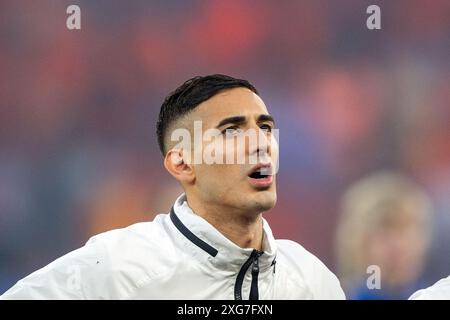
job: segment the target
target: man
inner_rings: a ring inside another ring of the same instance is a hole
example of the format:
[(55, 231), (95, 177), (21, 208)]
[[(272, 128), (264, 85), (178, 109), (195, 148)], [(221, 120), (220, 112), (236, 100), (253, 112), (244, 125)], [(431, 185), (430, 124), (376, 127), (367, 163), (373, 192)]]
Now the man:
[[(85, 246), (68, 254), (22, 280), (3, 295), (4, 299), (26, 298), (77, 299), (336, 299), (345, 299), (338, 280), (317, 258), (295, 242), (275, 239), (262, 213), (272, 208), (276, 201), (276, 171), (278, 155), (278, 146), (273, 134), (274, 122), (257, 91), (249, 82), (223, 75), (211, 75), (188, 80), (168, 96), (162, 105), (157, 126), (158, 143), (163, 154), (165, 168), (181, 185), (185, 192), (176, 201), (169, 214), (160, 214), (151, 222), (138, 223), (127, 228), (104, 233), (91, 238)], [(245, 140), (244, 148), (233, 147), (235, 138), (245, 137), (244, 132), (258, 132), (258, 143)], [(195, 137), (199, 125), (211, 135), (208, 139)], [(176, 138), (188, 132), (192, 136), (181, 143)], [(217, 161), (209, 161), (203, 151), (207, 150)], [(248, 160), (256, 155), (256, 164)], [(232, 161), (221, 162), (225, 158)]]
[(419, 290), (412, 295), (409, 299), (412, 300), (450, 300), (450, 276), (440, 280), (433, 285), (425, 289)]

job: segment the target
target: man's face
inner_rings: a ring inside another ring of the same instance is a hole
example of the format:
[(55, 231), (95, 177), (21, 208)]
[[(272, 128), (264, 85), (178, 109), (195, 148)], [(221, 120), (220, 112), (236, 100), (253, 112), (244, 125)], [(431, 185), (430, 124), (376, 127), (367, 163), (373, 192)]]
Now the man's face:
[[(246, 88), (234, 88), (220, 93), (199, 105), (188, 118), (194, 121), (201, 121), (203, 133), (210, 129), (216, 129), (215, 133), (208, 139), (202, 139), (202, 148), (198, 149), (198, 143), (193, 143), (194, 152), (202, 152), (205, 160), (205, 156), (213, 154), (216, 159), (223, 159), (222, 163), (204, 163), (194, 163), (195, 180), (191, 190), (202, 202), (241, 210), (251, 213), (259, 213), (270, 209), (276, 204), (276, 194), (275, 175), (278, 163), (278, 145), (273, 131), (274, 125), (264, 103), (259, 96)], [(248, 133), (254, 133), (259, 139), (243, 138)], [(237, 140), (243, 142), (240, 148)]]

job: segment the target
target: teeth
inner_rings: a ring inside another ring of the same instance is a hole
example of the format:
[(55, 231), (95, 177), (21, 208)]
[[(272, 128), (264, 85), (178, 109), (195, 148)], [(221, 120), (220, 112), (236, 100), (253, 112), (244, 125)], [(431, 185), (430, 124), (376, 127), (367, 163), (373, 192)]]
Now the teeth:
[(248, 176), (254, 179), (261, 179), (266, 178), (266, 177), (271, 175), (271, 168), (267, 167), (263, 167), (255, 171)]
[(266, 178), (268, 175), (269, 174), (266, 174), (260, 171), (257, 171), (253, 173), (250, 176), (251, 178), (258, 179)]

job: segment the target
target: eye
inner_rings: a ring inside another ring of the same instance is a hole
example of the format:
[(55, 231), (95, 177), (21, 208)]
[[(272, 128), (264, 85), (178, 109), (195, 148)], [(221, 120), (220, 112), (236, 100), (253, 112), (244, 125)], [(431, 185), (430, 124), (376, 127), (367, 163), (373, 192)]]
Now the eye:
[(267, 124), (264, 124), (260, 126), (261, 129), (267, 132), (272, 132), (272, 126)]
[(222, 129), (222, 134), (227, 135), (232, 135), (239, 134), (241, 131), (242, 130), (238, 127), (236, 126), (232, 126), (227, 128), (223, 130)]

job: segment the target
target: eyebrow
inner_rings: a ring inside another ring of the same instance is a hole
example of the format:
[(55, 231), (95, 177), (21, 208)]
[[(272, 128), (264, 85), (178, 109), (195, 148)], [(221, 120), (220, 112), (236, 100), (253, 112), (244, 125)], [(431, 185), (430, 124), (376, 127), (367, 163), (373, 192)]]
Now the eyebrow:
[[(216, 127), (218, 128), (228, 124), (234, 124), (236, 125), (241, 124), (246, 122), (246, 117), (244, 116), (232, 116), (234, 117), (229, 117), (222, 120), (219, 123)], [(259, 116), (258, 115), (257, 122), (271, 121), (269, 122), (275, 123), (274, 119), (271, 115), (265, 114), (263, 114)]]
[(229, 117), (222, 120), (219, 123), (216, 127), (218, 128), (227, 124), (241, 124), (246, 122), (246, 117), (244, 116), (232, 116), (234, 117)]
[(275, 124), (275, 122), (274, 118), (270, 115), (266, 114), (263, 114), (259, 116), (257, 120), (258, 122), (262, 122), (266, 121), (273, 122), (271, 123)]

